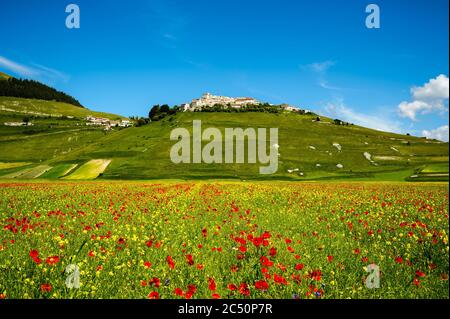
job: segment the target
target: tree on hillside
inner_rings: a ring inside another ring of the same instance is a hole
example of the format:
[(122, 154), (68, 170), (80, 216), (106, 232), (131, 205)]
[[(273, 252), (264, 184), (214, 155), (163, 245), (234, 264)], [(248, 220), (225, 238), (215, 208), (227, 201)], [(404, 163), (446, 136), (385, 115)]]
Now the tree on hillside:
[(149, 113), (149, 118), (152, 119), (159, 113), (160, 107), (159, 105), (154, 105), (151, 109)]
[(170, 111), (170, 107), (166, 104), (163, 104), (160, 108), (160, 113), (167, 113), (167, 115)]

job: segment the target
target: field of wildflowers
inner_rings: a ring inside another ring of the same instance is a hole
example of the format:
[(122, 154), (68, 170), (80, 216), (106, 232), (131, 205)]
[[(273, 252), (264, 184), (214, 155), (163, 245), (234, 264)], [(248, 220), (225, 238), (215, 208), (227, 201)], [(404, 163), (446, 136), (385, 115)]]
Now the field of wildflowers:
[[(0, 187), (0, 298), (261, 298), (449, 298), (448, 184), (364, 183), (196, 182), (59, 182), (41, 183), (3, 183)], [(368, 289), (366, 283), (369, 267), (374, 264), (379, 268), (379, 288)]]

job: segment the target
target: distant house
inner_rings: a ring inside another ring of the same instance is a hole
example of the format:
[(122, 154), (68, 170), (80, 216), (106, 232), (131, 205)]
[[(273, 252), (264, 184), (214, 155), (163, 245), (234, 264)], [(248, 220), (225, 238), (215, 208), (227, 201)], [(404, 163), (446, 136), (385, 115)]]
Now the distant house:
[(15, 127), (22, 126), (33, 126), (34, 124), (30, 122), (5, 122), (4, 125), (7, 126)]
[(112, 127), (116, 126), (123, 127), (128, 127), (132, 126), (132, 125), (131, 121), (127, 120), (115, 121), (105, 118), (98, 118), (90, 115), (85, 118), (87, 122), (86, 125), (89, 126), (97, 126)]
[(130, 127), (131, 125), (131, 121), (127, 120), (123, 120), (117, 124), (119, 125), (117, 126), (122, 127)]

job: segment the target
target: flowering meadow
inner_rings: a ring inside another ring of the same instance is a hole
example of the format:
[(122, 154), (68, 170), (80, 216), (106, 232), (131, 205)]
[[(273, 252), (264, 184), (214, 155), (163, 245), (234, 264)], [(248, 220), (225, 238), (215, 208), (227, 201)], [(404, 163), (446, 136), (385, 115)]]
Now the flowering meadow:
[[(448, 184), (365, 183), (208, 182), (38, 182), (34, 183), (4, 183), (0, 185), (0, 298), (171, 298), (280, 298), (285, 299), (352, 298), (449, 298)], [(368, 288), (366, 281), (371, 265), (379, 267), (379, 288)], [(79, 271), (79, 285), (68, 277), (75, 275), (66, 269)]]

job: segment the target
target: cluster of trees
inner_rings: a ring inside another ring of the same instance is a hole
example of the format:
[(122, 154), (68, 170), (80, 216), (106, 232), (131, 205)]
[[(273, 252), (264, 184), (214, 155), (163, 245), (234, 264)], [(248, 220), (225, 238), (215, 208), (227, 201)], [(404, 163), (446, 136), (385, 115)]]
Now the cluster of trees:
[(259, 112), (276, 113), (280, 113), (284, 110), (278, 105), (271, 105), (268, 103), (263, 103), (259, 104), (251, 105), (251, 104), (243, 106), (239, 108), (235, 108), (228, 104), (229, 105), (216, 104), (212, 106), (204, 107), (200, 109), (196, 109), (195, 112), (224, 112), (231, 113), (254, 112)]
[(0, 96), (6, 96), (24, 98), (31, 98), (45, 100), (51, 100), (68, 103), (76, 106), (83, 107), (78, 100), (69, 95), (36, 81), (32, 80), (25, 80), (13, 78), (8, 78), (10, 79), (0, 81)]
[(353, 123), (344, 122), (344, 121), (338, 119), (334, 119), (334, 124), (337, 125), (344, 125), (346, 126), (353, 125)]
[[(255, 105), (251, 104), (243, 106), (239, 108), (233, 108), (229, 103), (228, 105), (216, 104), (212, 106), (199, 109), (196, 109), (195, 112), (219, 112), (236, 113), (255, 112), (278, 113), (282, 113), (285, 109), (280, 105), (272, 105), (268, 103), (255, 104)], [(311, 115), (315, 115), (314, 113), (300, 109), (297, 110), (296, 113), (304, 115), (305, 114)]]
[(161, 107), (159, 104), (153, 106), (150, 111), (149, 114), (148, 118), (152, 121), (158, 121), (164, 118), (169, 115), (175, 114), (179, 109), (179, 107), (177, 106), (173, 106), (175, 107), (171, 108), (166, 104), (161, 105)]

